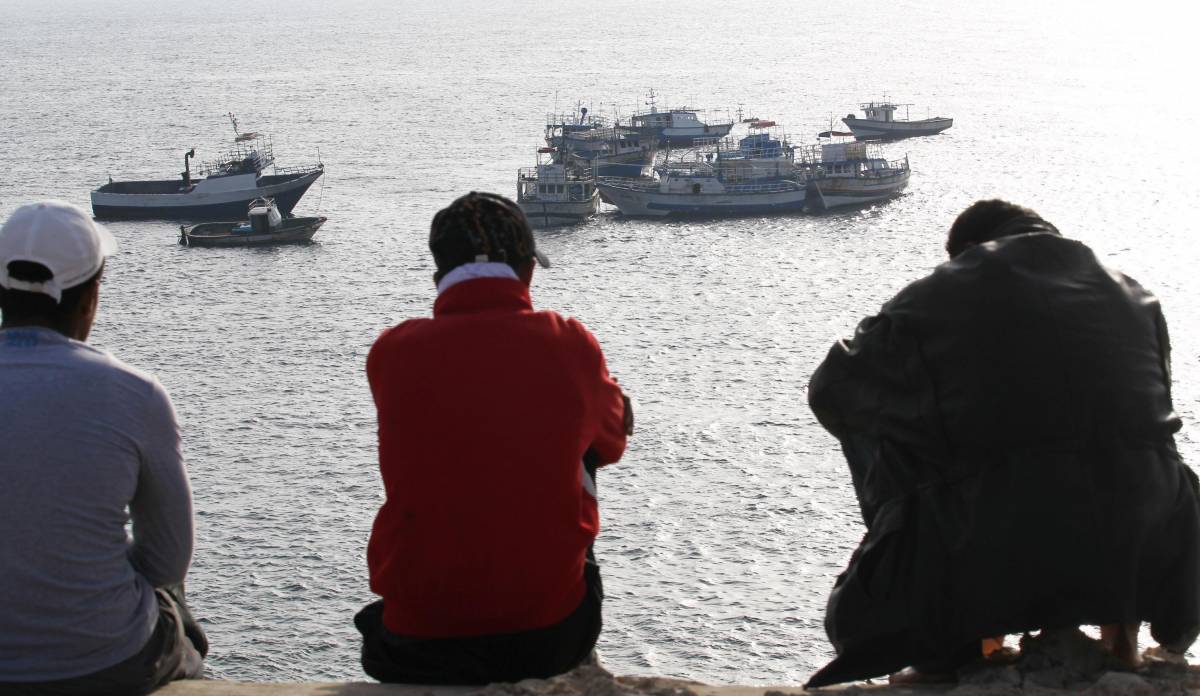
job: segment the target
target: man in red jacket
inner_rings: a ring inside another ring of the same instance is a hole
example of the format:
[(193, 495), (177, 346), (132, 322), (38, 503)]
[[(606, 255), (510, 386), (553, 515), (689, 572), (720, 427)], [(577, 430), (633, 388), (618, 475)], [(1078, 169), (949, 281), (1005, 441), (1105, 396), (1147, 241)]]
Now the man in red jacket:
[(471, 192), (435, 215), (430, 236), (438, 295), (432, 318), (411, 319), (382, 333), (368, 354), (367, 373), (378, 414), (379, 460), (387, 498), (376, 517), (367, 553), (372, 590), (383, 598), (361, 610), (354, 620), (363, 637), (363, 670), (380, 681), (434, 684), (472, 684), (546, 677), (565, 672), (587, 659), (600, 632), (603, 591), (591, 548), (599, 527), (593, 470), (620, 459), (633, 425), (629, 401), (609, 374), (599, 344), (583, 325), (551, 311), (534, 311), (529, 293), (535, 262), (548, 267), (518, 206), (499, 195)]

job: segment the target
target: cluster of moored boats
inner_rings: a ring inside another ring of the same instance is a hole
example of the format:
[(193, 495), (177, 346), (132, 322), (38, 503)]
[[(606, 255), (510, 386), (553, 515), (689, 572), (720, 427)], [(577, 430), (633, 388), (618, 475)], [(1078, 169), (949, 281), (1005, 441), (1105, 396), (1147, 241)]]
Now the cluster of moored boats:
[[(821, 133), (816, 144), (796, 145), (774, 121), (752, 118), (711, 123), (701, 119), (699, 110), (687, 108), (657, 109), (651, 92), (648, 111), (634, 114), (624, 123), (597, 118), (582, 107), (568, 117), (548, 116), (545, 128), (545, 146), (538, 149), (537, 165), (518, 171), (517, 201), (533, 226), (550, 226), (578, 223), (597, 213), (602, 200), (629, 216), (715, 216), (819, 211), (880, 201), (901, 193), (911, 175), (908, 158), (888, 160), (876, 141), (939, 133), (952, 125), (952, 119), (940, 117), (919, 120), (895, 119), (898, 104), (883, 102), (863, 104), (864, 118), (849, 115), (842, 121), (851, 131)], [(180, 243), (191, 246), (240, 246), (309, 241), (327, 218), (291, 216), (291, 211), (324, 170), (323, 163), (287, 168), (276, 167), (271, 138), (258, 133), (240, 131), (234, 114), (229, 114), (235, 134), (233, 146), (215, 159), (193, 167), (194, 149), (183, 154), (184, 172), (175, 180), (110, 181), (91, 192), (94, 216), (99, 219), (219, 220), (180, 227)]]
[(629, 216), (657, 217), (684, 215), (697, 217), (792, 212), (816, 213), (844, 206), (862, 205), (896, 196), (906, 187), (911, 173), (908, 158), (888, 159), (877, 142), (938, 133), (953, 125), (952, 119), (941, 117), (919, 120), (895, 119), (898, 104), (882, 102), (863, 103), (864, 119), (850, 114), (842, 121), (851, 132), (825, 131), (814, 144), (797, 145), (776, 122), (755, 118), (713, 123), (703, 121), (698, 110), (688, 108), (656, 109), (652, 92), (649, 111), (635, 114), (624, 124), (597, 118), (583, 108), (568, 116), (548, 116), (545, 128), (545, 146), (538, 149), (537, 166), (518, 170), (517, 201), (533, 225), (547, 226), (577, 223), (596, 213), (602, 200)]

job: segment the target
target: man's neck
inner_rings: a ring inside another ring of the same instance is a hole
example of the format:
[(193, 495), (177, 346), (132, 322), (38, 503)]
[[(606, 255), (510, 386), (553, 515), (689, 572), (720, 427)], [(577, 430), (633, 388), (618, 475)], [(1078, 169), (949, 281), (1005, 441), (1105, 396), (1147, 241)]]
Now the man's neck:
[(507, 278), (515, 280), (520, 280), (517, 274), (508, 264), (496, 262), (475, 262), (458, 266), (445, 275), (437, 284), (437, 290), (439, 295), (457, 284), (471, 280), (482, 278)]
[(6, 319), (0, 323), (0, 330), (22, 328), (42, 328), (55, 331), (71, 339), (83, 341), (87, 337), (81, 338), (78, 332), (71, 322), (57, 322), (41, 317), (12, 320)]

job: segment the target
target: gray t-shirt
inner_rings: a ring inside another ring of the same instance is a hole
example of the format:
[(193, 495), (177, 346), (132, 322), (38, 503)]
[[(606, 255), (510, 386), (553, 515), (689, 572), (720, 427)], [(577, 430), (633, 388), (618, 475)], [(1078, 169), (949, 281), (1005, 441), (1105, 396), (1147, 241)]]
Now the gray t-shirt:
[[(0, 329), (0, 682), (44, 681), (80, 676), (111, 666), (137, 653), (150, 638), (158, 613), (153, 587), (183, 582), (190, 561), (193, 539), (191, 492), (181, 457), (178, 427), (172, 405), (160, 382), (105, 353), (47, 328)], [(131, 520), (132, 538), (126, 531)]]

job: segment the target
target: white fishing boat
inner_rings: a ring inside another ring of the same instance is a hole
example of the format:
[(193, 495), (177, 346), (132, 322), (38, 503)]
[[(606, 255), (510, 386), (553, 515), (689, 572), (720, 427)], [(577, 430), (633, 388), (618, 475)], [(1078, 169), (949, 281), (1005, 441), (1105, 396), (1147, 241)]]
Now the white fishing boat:
[(910, 168), (907, 156), (901, 160), (886, 160), (879, 146), (860, 142), (814, 144), (805, 154), (805, 166), (808, 171), (806, 212), (820, 212), (840, 207), (862, 205), (887, 199), (900, 194), (909, 181)]
[(656, 97), (651, 90), (647, 103), (649, 111), (633, 115), (630, 120), (630, 127), (638, 131), (642, 136), (654, 138), (664, 147), (694, 147), (702, 141), (725, 137), (731, 132), (734, 124), (730, 122), (709, 124), (700, 119), (698, 110), (684, 107), (658, 111), (656, 104)]
[(194, 176), (189, 161), (196, 155), (193, 148), (184, 154), (184, 170), (179, 180), (110, 181), (91, 192), (92, 211), (97, 219), (156, 219), (199, 220), (230, 219), (242, 215), (254, 199), (272, 198), (284, 214), (289, 214), (307, 190), (324, 172), (323, 163), (291, 168), (280, 168), (275, 165), (272, 138), (258, 133), (240, 133), (233, 113), (229, 115), (236, 133), (233, 146), (213, 160), (199, 166)]
[(673, 216), (709, 217), (798, 212), (804, 208), (806, 195), (806, 170), (795, 167), (793, 146), (766, 133), (748, 136), (735, 142), (728, 139), (698, 145), (696, 149), (668, 158), (647, 177), (597, 177), (597, 185), (603, 199), (616, 207), (625, 215), (658, 217)]
[(599, 206), (599, 195), (592, 175), (565, 164), (541, 161), (540, 152), (537, 166), (518, 169), (517, 203), (532, 226), (545, 227), (575, 224), (583, 221), (595, 214)]
[[(851, 131), (857, 140), (893, 140), (939, 133), (953, 126), (953, 119), (946, 117), (935, 117), (917, 120), (907, 120), (907, 104), (898, 104), (886, 102), (871, 102), (860, 105), (864, 113), (864, 118), (859, 118), (851, 113), (841, 120)], [(906, 119), (895, 119), (895, 113), (899, 106), (906, 106)]]

